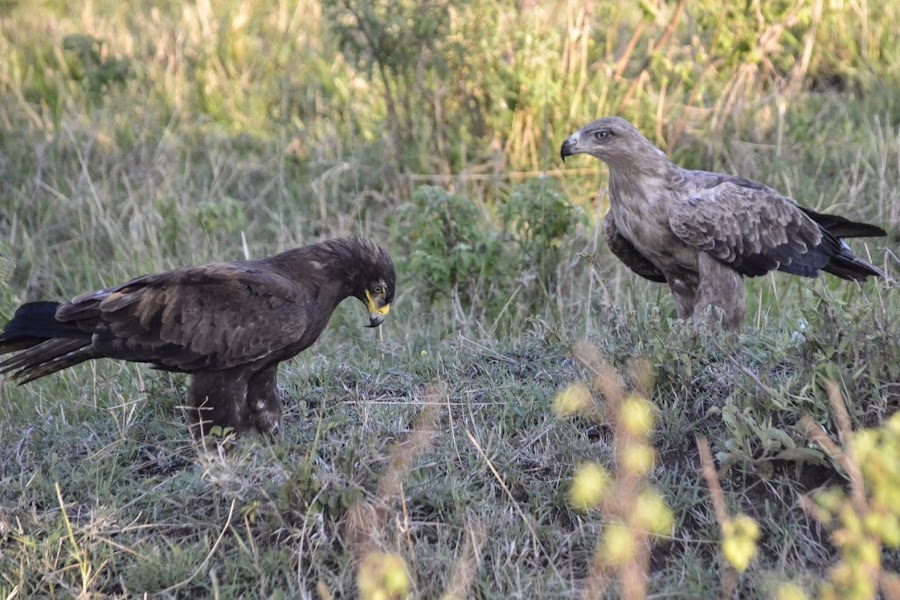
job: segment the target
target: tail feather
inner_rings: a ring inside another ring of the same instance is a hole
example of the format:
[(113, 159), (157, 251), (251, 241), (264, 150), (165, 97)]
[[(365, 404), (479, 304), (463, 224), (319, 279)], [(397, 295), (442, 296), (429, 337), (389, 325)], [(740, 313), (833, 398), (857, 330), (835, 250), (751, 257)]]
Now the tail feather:
[(8, 375), (11, 379), (24, 383), (79, 363), (100, 356), (91, 348), (91, 334), (82, 330), (75, 323), (58, 321), (55, 316), (60, 303), (54, 302), (33, 302), (24, 304), (17, 309), (12, 319), (0, 334), (0, 355), (18, 352), (0, 363), (0, 374)]
[(25, 383), (100, 356), (91, 346), (90, 340), (57, 339), (50, 339), (19, 353), (0, 363), (0, 372), (21, 384)]
[(45, 341), (45, 338), (22, 336), (17, 337), (14, 339), (5, 339), (0, 335), (0, 355), (9, 353), (32, 347)]
[(830, 238), (841, 245), (829, 251), (834, 253), (820, 269), (846, 280), (863, 280), (867, 277), (872, 276), (885, 278), (886, 274), (873, 265), (855, 256), (847, 244), (840, 238), (879, 237), (887, 235), (885, 230), (877, 226), (865, 223), (855, 222), (840, 216), (823, 214), (804, 207), (798, 206), (804, 213), (819, 225), (823, 232), (825, 238)]
[(874, 276), (883, 278), (887, 277), (885, 273), (873, 265), (855, 256), (848, 247), (845, 242), (841, 241), (842, 246), (841, 253), (830, 257), (829, 261), (821, 269), (827, 272), (846, 280), (863, 280), (869, 276)]
[(840, 216), (823, 214), (804, 207), (800, 206), (801, 210), (821, 227), (826, 230), (834, 236), (838, 238), (875, 237), (881, 237), (886, 235), (886, 231), (878, 226), (865, 223), (855, 222)]
[(11, 356), (0, 362), (0, 374), (6, 374), (18, 369), (25, 369), (57, 358), (84, 346), (86, 341), (78, 340), (51, 339), (41, 341), (40, 343)]

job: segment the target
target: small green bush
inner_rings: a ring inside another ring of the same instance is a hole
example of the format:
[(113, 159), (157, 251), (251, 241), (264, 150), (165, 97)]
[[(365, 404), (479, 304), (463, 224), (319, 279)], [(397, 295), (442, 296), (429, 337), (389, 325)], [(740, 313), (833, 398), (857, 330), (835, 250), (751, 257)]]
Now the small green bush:
[(82, 34), (71, 34), (64, 37), (62, 45), (67, 68), (72, 79), (81, 83), (90, 98), (97, 100), (109, 86), (114, 84), (123, 86), (132, 74), (130, 60), (123, 58), (105, 56), (103, 49), (104, 42), (90, 35)]
[(224, 197), (216, 201), (204, 201), (197, 204), (194, 210), (194, 219), (203, 231), (210, 235), (220, 232), (233, 233), (248, 226), (243, 204), (234, 198)]
[(504, 230), (513, 237), (524, 264), (534, 269), (538, 278), (549, 288), (556, 281), (563, 243), (573, 234), (578, 224), (583, 221), (584, 216), (578, 208), (573, 206), (556, 179), (539, 178), (514, 187), (503, 209)]
[(488, 279), (503, 289), (508, 288), (511, 275), (503, 266), (510, 265), (510, 257), (497, 230), (490, 221), (489, 215), (468, 198), (453, 194), (441, 187), (421, 186), (414, 192), (411, 203), (402, 210), (402, 231), (408, 232), (409, 254), (409, 268), (417, 284), (424, 288), (432, 302), (438, 295), (449, 296), (457, 294), (465, 304), (470, 305), (477, 301), (476, 291), (480, 283)]
[[(573, 207), (555, 180), (538, 179), (514, 187), (498, 219), (485, 207), (464, 196), (454, 194), (440, 187), (422, 186), (414, 192), (412, 202), (401, 211), (398, 245), (409, 245), (409, 269), (415, 284), (421, 286), (431, 303), (441, 296), (459, 301), (461, 308), (467, 312), (495, 319), (502, 316), (515, 317), (522, 312), (532, 314), (549, 305), (550, 292), (559, 278), (564, 242), (569, 241), (583, 215)], [(514, 297), (517, 310), (507, 310)]]

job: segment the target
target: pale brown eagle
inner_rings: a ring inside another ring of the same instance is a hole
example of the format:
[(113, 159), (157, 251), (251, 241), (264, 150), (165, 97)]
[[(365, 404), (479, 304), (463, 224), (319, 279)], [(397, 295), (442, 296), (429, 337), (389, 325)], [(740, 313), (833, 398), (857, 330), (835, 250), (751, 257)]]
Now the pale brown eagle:
[[(839, 216), (820, 214), (802, 206), (765, 185), (739, 177), (679, 168), (627, 121), (617, 117), (607, 117), (592, 122), (569, 137), (561, 146), (561, 158), (583, 152), (606, 162), (610, 172), (610, 209), (604, 221), (604, 234), (610, 250), (634, 272), (651, 281), (668, 284), (674, 296), (678, 318), (693, 318), (695, 325), (705, 320), (722, 318), (722, 327), (736, 330), (742, 325), (745, 311), (743, 276), (754, 277), (775, 270), (806, 277), (817, 277), (820, 270), (851, 280), (860, 280), (870, 276), (885, 276), (879, 269), (855, 256), (842, 238), (886, 235), (878, 226), (854, 222)], [(717, 315), (708, 308), (717, 307), (723, 314)]]
[(192, 374), (188, 400), (188, 415), (193, 434), (203, 436), (216, 426), (240, 432), (252, 427), (266, 434), (278, 430), (281, 408), (276, 386), (277, 365), (311, 346), (324, 330), (335, 307), (351, 295), (367, 305), (370, 327), (378, 327), (387, 315), (395, 292), (395, 267), (388, 253), (374, 243), (360, 238), (346, 238), (304, 246), (265, 259), (204, 265), (144, 276), (117, 286), (79, 296), (68, 302), (34, 302), (21, 305), (0, 336), (0, 355), (19, 351), (0, 363), (0, 372), (22, 384), (91, 359), (106, 358), (148, 363), (161, 370)]

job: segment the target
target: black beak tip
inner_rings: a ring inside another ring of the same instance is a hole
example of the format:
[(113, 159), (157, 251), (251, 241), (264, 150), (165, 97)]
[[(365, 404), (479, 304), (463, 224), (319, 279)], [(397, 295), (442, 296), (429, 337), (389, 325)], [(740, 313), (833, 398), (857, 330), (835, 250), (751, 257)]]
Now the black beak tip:
[(365, 326), (368, 328), (376, 328), (380, 326), (384, 321), (384, 317), (379, 316), (375, 317), (370, 317), (370, 324)]
[(575, 144), (571, 138), (569, 138), (561, 145), (560, 152), (560, 156), (563, 162), (565, 162), (565, 158), (573, 154), (572, 148)]

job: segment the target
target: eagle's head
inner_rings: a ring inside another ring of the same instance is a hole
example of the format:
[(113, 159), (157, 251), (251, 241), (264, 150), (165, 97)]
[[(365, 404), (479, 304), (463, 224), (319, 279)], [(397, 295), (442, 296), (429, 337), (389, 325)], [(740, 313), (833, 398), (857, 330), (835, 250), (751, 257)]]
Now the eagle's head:
[(356, 238), (354, 241), (358, 244), (359, 258), (357, 288), (354, 295), (365, 304), (369, 313), (370, 322), (368, 327), (378, 327), (384, 320), (388, 313), (395, 294), (396, 273), (394, 264), (389, 254), (377, 244), (368, 240)]
[(365, 304), (369, 314), (369, 327), (377, 327), (383, 322), (388, 313), (395, 294), (396, 273), (394, 264), (389, 254), (375, 242), (357, 237), (350, 237), (326, 241), (307, 247), (311, 249), (310, 263), (318, 266), (316, 273), (322, 285), (330, 286), (337, 285), (341, 291), (337, 294), (338, 302), (346, 297), (353, 296)]
[(644, 159), (650, 154), (665, 157), (664, 153), (651, 144), (631, 123), (619, 117), (604, 117), (590, 123), (570, 136), (561, 146), (560, 155), (563, 160), (568, 156), (584, 153), (595, 157), (612, 166), (624, 166)]

